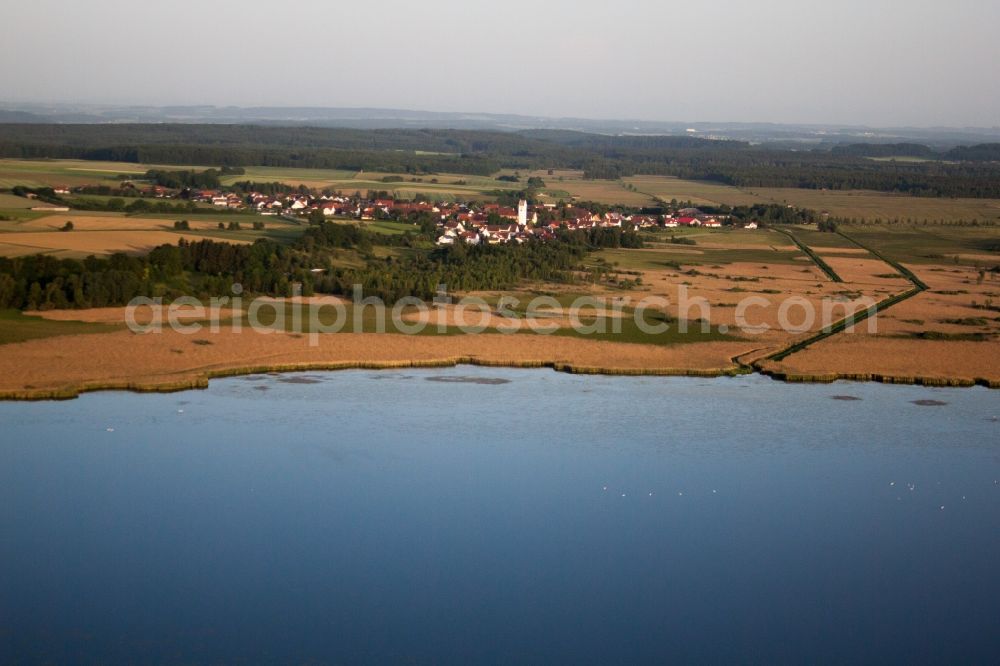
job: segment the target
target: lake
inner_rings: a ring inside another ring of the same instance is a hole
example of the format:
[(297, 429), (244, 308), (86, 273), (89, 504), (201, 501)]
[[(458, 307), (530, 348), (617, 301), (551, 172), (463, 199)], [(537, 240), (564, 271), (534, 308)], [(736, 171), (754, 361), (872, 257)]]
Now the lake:
[(940, 389), (841, 382), (830, 385), (785, 384), (758, 375), (715, 379), (576, 376), (547, 371), (462, 367), (437, 370), (260, 375), (212, 381), (209, 390), (167, 394), (93, 393), (70, 402), (0, 403), (0, 663), (410, 662), (414, 663), (913, 662), (995, 662), (1000, 654), (1000, 392), (981, 388)]

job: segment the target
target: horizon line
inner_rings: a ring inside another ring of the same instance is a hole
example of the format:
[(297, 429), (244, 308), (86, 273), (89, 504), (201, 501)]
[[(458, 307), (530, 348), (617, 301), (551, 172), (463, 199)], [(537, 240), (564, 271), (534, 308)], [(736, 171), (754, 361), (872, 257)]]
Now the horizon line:
[[(510, 118), (559, 122), (616, 123), (633, 123), (690, 126), (718, 125), (779, 126), (809, 128), (838, 129), (905, 130), (972, 130), (1000, 132), (1000, 124), (991, 126), (965, 125), (905, 125), (804, 121), (750, 120), (699, 120), (653, 119), (618, 117), (591, 117), (504, 112), (459, 110), (447, 111), (383, 106), (327, 106), (311, 104), (301, 105), (264, 104), (253, 105), (199, 103), (167, 104), (102, 102), (59, 100), (21, 100), (0, 99), (0, 110), (13, 111), (9, 106), (66, 106), (131, 109), (211, 109), (222, 110), (231, 109), (247, 111), (262, 110), (370, 111), (433, 115), (442, 116), (462, 116), (492, 118)], [(367, 120), (363, 117), (342, 119), (345, 120)], [(288, 119), (272, 118), (267, 120), (279, 121)]]

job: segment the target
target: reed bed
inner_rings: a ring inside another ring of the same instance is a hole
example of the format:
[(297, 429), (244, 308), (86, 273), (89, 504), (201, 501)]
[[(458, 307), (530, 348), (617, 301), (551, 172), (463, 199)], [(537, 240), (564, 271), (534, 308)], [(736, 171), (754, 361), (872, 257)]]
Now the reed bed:
[(0, 391), (0, 400), (31, 401), (74, 399), (87, 392), (119, 390), (143, 393), (167, 393), (208, 388), (211, 379), (261, 374), (319, 371), (361, 370), (383, 370), (457, 367), (463, 365), (528, 369), (549, 369), (570, 374), (624, 376), (666, 376), (715, 377), (747, 374), (749, 369), (742, 367), (710, 369), (670, 368), (610, 368), (577, 365), (566, 362), (529, 360), (521, 361), (510, 361), (472, 357), (455, 357), (434, 360), (380, 361), (358, 361), (270, 364), (214, 369), (188, 379), (172, 381), (114, 381), (92, 382), (52, 389), (29, 389)]

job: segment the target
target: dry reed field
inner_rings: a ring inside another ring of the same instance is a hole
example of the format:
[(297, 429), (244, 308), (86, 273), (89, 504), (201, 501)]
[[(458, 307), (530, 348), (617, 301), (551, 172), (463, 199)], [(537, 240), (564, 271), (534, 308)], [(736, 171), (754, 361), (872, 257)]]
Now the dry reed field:
[[(894, 306), (880, 317), (880, 334), (911, 336), (929, 333), (959, 337), (972, 335), (978, 337), (1000, 334), (1000, 278), (995, 274), (985, 273), (981, 282), (979, 271), (966, 267), (944, 266), (917, 266), (910, 269), (931, 288)], [(1000, 354), (1000, 340), (982, 342), (984, 353)]]
[[(0, 346), (0, 389), (10, 396), (69, 394), (88, 387), (127, 386), (142, 388), (201, 385), (211, 374), (256, 368), (386, 366), (412, 363), (452, 363), (455, 359), (494, 364), (548, 366), (592, 372), (681, 374), (734, 372), (740, 368), (733, 357), (747, 357), (777, 351), (806, 334), (782, 331), (776, 314), (783, 298), (794, 294), (820, 309), (823, 296), (834, 296), (843, 286), (829, 281), (815, 266), (769, 265), (736, 262), (690, 276), (672, 269), (642, 270), (643, 286), (632, 290), (574, 286), (559, 302), (584, 294), (610, 303), (627, 298), (632, 305), (648, 296), (666, 297), (670, 302), (667, 310), (674, 318), (706, 318), (714, 325), (736, 326), (734, 305), (749, 295), (763, 300), (747, 317), (752, 325), (767, 324), (768, 331), (739, 333), (739, 339), (654, 345), (536, 334), (502, 335), (497, 334), (428, 336), (341, 333), (319, 336), (319, 347), (309, 347), (307, 336), (284, 333), (265, 335), (252, 332), (233, 333), (224, 324), (222, 332), (186, 336), (169, 330), (159, 334), (138, 335), (127, 331), (52, 338)], [(111, 323), (125, 319), (121, 307), (94, 311), (60, 311), (39, 313), (47, 319)], [(444, 324), (478, 324), (480, 313), (469, 312), (461, 322), (453, 306), (437, 312)], [(539, 322), (567, 328), (574, 322), (543, 308)], [(681, 312), (680, 288), (687, 289), (691, 307)], [(509, 293), (527, 304), (536, 292)], [(315, 297), (299, 301), (345, 303), (338, 299)], [(614, 316), (614, 312), (589, 310), (583, 316)], [(494, 328), (508, 321), (491, 315), (488, 325)], [(500, 293), (478, 294), (493, 303)], [(854, 307), (848, 300), (841, 305), (844, 315)], [(56, 355), (66, 362), (50, 363)], [(628, 307), (621, 316), (632, 316)], [(710, 306), (703, 313), (699, 304)]]
[(912, 286), (908, 280), (882, 261), (869, 255), (863, 250), (860, 255), (838, 256), (824, 252), (820, 254), (824, 261), (847, 283), (854, 285), (865, 285), (883, 288), (891, 288), (904, 291)]
[[(651, 345), (561, 336), (496, 334), (424, 336), (346, 332), (319, 336), (316, 348), (309, 345), (308, 336), (282, 332), (266, 335), (250, 332), (234, 333), (223, 323), (221, 332), (186, 335), (171, 331), (141, 335), (125, 330), (39, 339), (0, 346), (0, 393), (7, 397), (69, 397), (82, 390), (111, 387), (150, 390), (203, 386), (210, 376), (253, 371), (353, 367), (401, 367), (468, 362), (608, 373), (713, 374), (737, 372), (745, 364), (780, 350), (820, 329), (821, 320), (801, 332), (782, 331), (777, 314), (783, 300), (793, 295), (821, 311), (824, 297), (836, 305), (835, 320), (865, 306), (853, 299), (860, 294), (880, 298), (907, 290), (906, 282), (870, 283), (871, 272), (892, 269), (867, 258), (859, 282), (833, 283), (814, 265), (733, 263), (688, 274), (684, 267), (641, 270), (642, 285), (630, 290), (578, 286), (563, 289), (561, 302), (581, 293), (597, 298), (638, 300), (650, 296), (666, 296), (670, 315), (693, 319), (703, 316), (697, 304), (704, 301), (712, 325), (735, 326), (735, 305), (748, 296), (759, 300), (746, 316), (751, 325), (767, 324), (767, 331), (739, 332), (739, 339)], [(795, 379), (827, 380), (840, 376), (905, 381), (1000, 381), (1000, 355), (995, 336), (1000, 327), (992, 321), (982, 329), (992, 332), (989, 341), (975, 342), (964, 339), (919, 339), (914, 334), (929, 330), (947, 334), (970, 331), (969, 325), (944, 322), (984, 315), (970, 304), (983, 304), (1000, 295), (1000, 284), (990, 277), (978, 282), (978, 273), (967, 267), (921, 266), (917, 273), (932, 289), (881, 313), (876, 334), (868, 334), (866, 324), (819, 342), (778, 362), (763, 361), (762, 369)], [(124, 320), (121, 307), (95, 311), (59, 311), (39, 314), (52, 320), (112, 323)], [(479, 323), (478, 313), (459, 322), (454, 308), (445, 308), (441, 316), (446, 325)], [(680, 287), (686, 288), (692, 308), (680, 311)], [(564, 315), (541, 320), (564, 327), (571, 323)], [(537, 292), (513, 292), (526, 303)], [(494, 303), (499, 293), (479, 294)], [(793, 312), (788, 318), (798, 325), (802, 318)], [(493, 317), (490, 326), (506, 323)]]
[(718, 342), (670, 347), (647, 345), (624, 345), (562, 337), (483, 335), (436, 337), (381, 334), (376, 343), (371, 334), (339, 334), (319, 337), (319, 346), (311, 347), (306, 337), (280, 333), (268, 335), (237, 333), (225, 329), (217, 334), (203, 333), (191, 336), (170, 331), (141, 335), (125, 330), (113, 333), (50, 338), (0, 346), (0, 397), (15, 398), (72, 397), (84, 390), (111, 388), (146, 390), (163, 390), (202, 387), (211, 376), (296, 369), (379, 368), (449, 365), (460, 363), (552, 368), (570, 371), (633, 374), (720, 374), (736, 370), (732, 357), (748, 350), (745, 342)]
[(975, 382), (1000, 385), (1000, 310), (993, 305), (1000, 303), (1000, 281), (995, 274), (985, 274), (981, 280), (979, 271), (968, 267), (919, 265), (909, 267), (931, 288), (878, 313), (876, 334), (868, 333), (866, 329), (850, 335), (841, 334), (823, 340), (778, 362), (767, 362), (762, 365), (766, 370), (803, 379), (830, 379), (838, 376), (860, 378), (876, 374), (879, 378), (939, 383), (954, 379), (964, 384)]
[[(832, 282), (812, 264), (800, 267), (781, 264), (769, 265), (735, 263), (724, 266), (722, 270), (699, 269), (699, 275), (688, 275), (685, 271), (643, 270), (643, 283), (650, 287), (644, 294), (665, 296), (671, 303), (669, 313), (676, 318), (708, 318), (713, 325), (723, 325), (737, 331), (739, 307), (743, 302), (742, 318), (747, 328), (738, 331), (740, 336), (772, 351), (776, 351), (848, 315), (867, 308), (869, 303), (864, 296), (878, 302), (887, 295), (870, 285)], [(897, 293), (907, 291), (908, 284), (887, 291)], [(681, 289), (686, 291), (687, 308), (682, 308)], [(784, 321), (791, 325), (792, 330), (784, 330)], [(813, 314), (811, 322), (804, 303)], [(699, 308), (700, 303), (708, 306), (706, 310)], [(787, 308), (782, 316), (782, 304)]]
[(847, 379), (885, 381), (896, 383), (921, 383), (933, 385), (968, 385), (979, 383), (1000, 388), (1000, 349), (995, 342), (989, 343), (958, 341), (921, 340), (859, 334), (832, 337), (818, 343), (779, 362), (766, 361), (761, 364), (762, 369), (795, 381), (831, 381), (842, 378)]

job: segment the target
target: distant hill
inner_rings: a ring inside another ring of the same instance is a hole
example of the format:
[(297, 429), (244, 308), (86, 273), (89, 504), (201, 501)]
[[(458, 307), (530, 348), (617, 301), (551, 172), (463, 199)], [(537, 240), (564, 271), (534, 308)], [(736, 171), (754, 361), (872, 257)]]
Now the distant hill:
[(440, 112), (402, 109), (327, 107), (147, 106), (54, 103), (53, 104), (0, 102), (0, 122), (12, 123), (97, 124), (220, 124), (289, 127), (343, 128), (365, 130), (390, 129), (491, 131), (495, 132), (544, 131), (564, 131), (593, 134), (628, 136), (668, 136), (740, 141), (779, 148), (828, 150), (838, 145), (861, 144), (919, 144), (943, 151), (959, 146), (1000, 141), (1000, 128), (877, 128), (858, 126), (753, 122), (660, 121), (626, 119), (594, 119), (477, 112)]
[(969, 146), (959, 146), (947, 152), (946, 158), (951, 160), (962, 161), (1000, 161), (1000, 143), (986, 143), (982, 144)]
[(0, 123), (41, 123), (50, 122), (43, 117), (25, 111), (13, 111), (0, 109)]
[(926, 145), (913, 143), (857, 143), (853, 144), (835, 146), (832, 150), (833, 154), (848, 155), (859, 157), (907, 157), (930, 158), (939, 157), (939, 153), (935, 152), (932, 148)]

